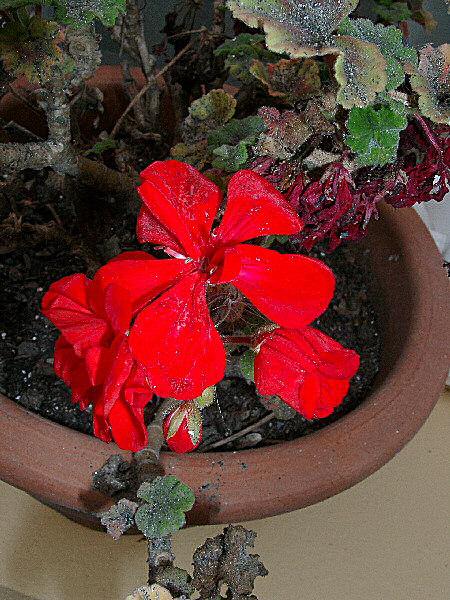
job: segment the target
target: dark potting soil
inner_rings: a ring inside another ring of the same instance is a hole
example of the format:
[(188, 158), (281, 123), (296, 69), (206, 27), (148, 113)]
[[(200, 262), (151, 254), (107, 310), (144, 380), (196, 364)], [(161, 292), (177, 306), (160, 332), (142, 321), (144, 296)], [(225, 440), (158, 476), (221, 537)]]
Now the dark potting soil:
[[(60, 178), (53, 173), (25, 173), (0, 189), (0, 391), (28, 409), (56, 422), (92, 435), (92, 410), (81, 411), (71, 401), (70, 391), (53, 372), (53, 351), (59, 332), (40, 312), (41, 299), (51, 283), (67, 275), (83, 271), (91, 277), (98, 266), (120, 252), (140, 248), (135, 236), (136, 210), (119, 207), (100, 199), (90, 198), (86, 205), (92, 211), (80, 221), (80, 210), (75, 210), (70, 194), (63, 191)], [(335, 295), (328, 310), (314, 323), (319, 329), (360, 354), (361, 366), (356, 376), (352, 379), (347, 397), (331, 416), (324, 419), (309, 421), (297, 414), (288, 420), (274, 418), (234, 441), (221, 446), (223, 451), (270, 444), (299, 437), (326, 426), (355, 408), (366, 396), (379, 367), (380, 341), (376, 324), (375, 312), (368, 294), (368, 269), (364, 258), (356, 257), (353, 246), (342, 246), (330, 255), (316, 249), (311, 253), (328, 264), (335, 273), (337, 281)], [(203, 411), (203, 440), (201, 449), (255, 424), (271, 412), (258, 399), (254, 385), (239, 377), (228, 377), (217, 385), (217, 402)], [(149, 405), (148, 418), (153, 413), (158, 401)], [(99, 220), (94, 220), (95, 211), (102, 213)]]

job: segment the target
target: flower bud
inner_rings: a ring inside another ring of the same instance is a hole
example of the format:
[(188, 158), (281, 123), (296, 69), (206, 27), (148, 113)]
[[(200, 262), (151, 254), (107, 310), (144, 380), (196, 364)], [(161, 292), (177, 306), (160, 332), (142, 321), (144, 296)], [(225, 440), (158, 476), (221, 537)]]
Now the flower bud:
[(173, 452), (180, 453), (184, 453), (192, 451), (200, 444), (202, 437), (202, 425), (201, 414), (196, 405), (192, 402), (187, 402), (175, 409), (165, 420), (163, 426), (163, 433), (169, 447)]

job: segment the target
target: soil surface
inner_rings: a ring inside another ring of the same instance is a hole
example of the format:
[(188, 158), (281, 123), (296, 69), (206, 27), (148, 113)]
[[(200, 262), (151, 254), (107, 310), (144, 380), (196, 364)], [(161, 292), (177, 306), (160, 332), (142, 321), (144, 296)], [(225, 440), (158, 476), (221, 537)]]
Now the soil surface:
[[(32, 411), (61, 424), (92, 435), (92, 414), (90, 408), (84, 412), (71, 402), (71, 392), (53, 372), (53, 350), (59, 332), (40, 312), (41, 299), (51, 283), (70, 274), (83, 272), (91, 276), (100, 265), (120, 252), (144, 247), (138, 244), (135, 234), (137, 207), (124, 207), (118, 201), (87, 194), (74, 199), (74, 191), (63, 186), (62, 179), (54, 173), (26, 172), (0, 185), (0, 391)], [(328, 310), (314, 323), (318, 328), (345, 346), (355, 349), (361, 356), (361, 367), (351, 383), (349, 393), (340, 407), (328, 418), (310, 421), (297, 414), (288, 420), (274, 418), (233, 442), (221, 446), (220, 450), (231, 450), (270, 444), (299, 437), (326, 426), (347, 413), (360, 403), (368, 393), (379, 366), (380, 343), (374, 310), (367, 292), (369, 275), (365, 261), (355, 257), (354, 247), (343, 245), (330, 255), (315, 249), (311, 254), (325, 261), (333, 270), (337, 279), (335, 296)], [(255, 424), (270, 412), (259, 400), (253, 384), (237, 377), (228, 377), (217, 385), (217, 403), (204, 410), (204, 428), (201, 449)], [(157, 400), (149, 405), (148, 418), (159, 404)], [(271, 247), (285, 252), (287, 247), (279, 245)]]

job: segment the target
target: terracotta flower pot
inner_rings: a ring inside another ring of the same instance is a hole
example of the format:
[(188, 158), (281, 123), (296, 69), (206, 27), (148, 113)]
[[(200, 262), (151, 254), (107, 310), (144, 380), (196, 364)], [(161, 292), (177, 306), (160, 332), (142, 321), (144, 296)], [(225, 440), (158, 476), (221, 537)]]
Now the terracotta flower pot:
[[(196, 505), (187, 515), (189, 524), (225, 523), (267, 517), (307, 506), (336, 494), (362, 480), (390, 460), (415, 434), (429, 415), (441, 392), (449, 366), (448, 350), (450, 343), (447, 319), (449, 312), (448, 284), (441, 257), (425, 227), (412, 209), (395, 210), (382, 205), (380, 220), (371, 224), (369, 234), (360, 249), (369, 249), (373, 276), (373, 301), (377, 310), (382, 342), (381, 368), (372, 391), (361, 405), (349, 414), (322, 430), (297, 440), (263, 448), (240, 451), (179, 455), (162, 452), (162, 464), (166, 474), (174, 474), (195, 490)], [(0, 478), (32, 495), (41, 501), (80, 523), (98, 528), (97, 512), (105, 510), (112, 501), (91, 489), (93, 472), (101, 466), (111, 454), (119, 453), (129, 459), (131, 455), (115, 446), (55, 424), (27, 411), (4, 396), (0, 396)]]

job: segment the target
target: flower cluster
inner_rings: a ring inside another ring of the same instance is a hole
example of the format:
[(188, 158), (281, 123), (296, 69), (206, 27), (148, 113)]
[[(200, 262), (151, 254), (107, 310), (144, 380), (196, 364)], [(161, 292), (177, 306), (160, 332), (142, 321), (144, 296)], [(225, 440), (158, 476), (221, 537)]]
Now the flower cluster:
[[(152, 243), (163, 249), (170, 258), (158, 260), (146, 252), (129, 252), (119, 255), (100, 269), (92, 281), (80, 274), (67, 277), (53, 284), (43, 300), (43, 312), (62, 332), (55, 350), (55, 371), (72, 389), (73, 399), (83, 409), (93, 403), (95, 432), (104, 441), (115, 440), (121, 448), (137, 451), (148, 443), (143, 410), (154, 394), (179, 400), (181, 404), (167, 419), (164, 430), (170, 446), (176, 451), (185, 451), (197, 446), (201, 439), (201, 419), (193, 401), (224, 377), (226, 353), (222, 338), (209, 313), (207, 289), (232, 286), (278, 328), (255, 336), (255, 382), (261, 394), (276, 394), (308, 418), (326, 416), (342, 400), (359, 363), (358, 356), (309, 326), (327, 307), (333, 295), (335, 280), (331, 270), (319, 260), (300, 255), (284, 254), (246, 242), (268, 234), (290, 235), (299, 233), (304, 226), (293, 209), (273, 186), (253, 171), (240, 171), (230, 179), (226, 205), (220, 224), (213, 228), (222, 203), (221, 193), (217, 186), (189, 165), (176, 161), (154, 162), (141, 174), (143, 182), (139, 189), (143, 202), (137, 228), (139, 241)], [(188, 425), (192, 420), (199, 425), (194, 433)]]

